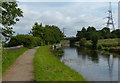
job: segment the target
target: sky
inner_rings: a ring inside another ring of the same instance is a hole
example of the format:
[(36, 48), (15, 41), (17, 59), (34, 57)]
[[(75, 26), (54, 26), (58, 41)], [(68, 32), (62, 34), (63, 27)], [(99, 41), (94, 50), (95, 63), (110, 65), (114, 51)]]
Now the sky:
[[(19, 19), (21, 20), (13, 27), (14, 31), (16, 31), (16, 34), (25, 34), (29, 33), (31, 29), (35, 22), (42, 23), (44, 25), (55, 25), (59, 27), (61, 31), (65, 28), (64, 31), (66, 36), (76, 36), (77, 31), (81, 30), (83, 26), (84, 27), (87, 28), (89, 26), (94, 26), (97, 30), (101, 29), (106, 26), (107, 18), (108, 14), (107, 12), (109, 8), (109, 2), (18, 2), (18, 6), (23, 12), (24, 17)], [(112, 2), (113, 19), (114, 19), (115, 27), (117, 30), (118, 24), (118, 3), (116, 2)]]

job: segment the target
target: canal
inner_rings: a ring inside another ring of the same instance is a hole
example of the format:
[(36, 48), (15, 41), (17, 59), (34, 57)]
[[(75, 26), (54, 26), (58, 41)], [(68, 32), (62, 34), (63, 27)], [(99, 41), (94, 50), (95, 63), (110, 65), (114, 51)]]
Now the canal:
[(64, 47), (63, 49), (64, 53), (64, 57), (63, 55), (60, 60), (67, 65), (73, 69), (78, 72), (85, 78), (89, 81), (118, 81), (118, 60), (120, 60), (120, 55), (107, 52), (99, 51), (94, 51), (87, 48), (77, 47)]

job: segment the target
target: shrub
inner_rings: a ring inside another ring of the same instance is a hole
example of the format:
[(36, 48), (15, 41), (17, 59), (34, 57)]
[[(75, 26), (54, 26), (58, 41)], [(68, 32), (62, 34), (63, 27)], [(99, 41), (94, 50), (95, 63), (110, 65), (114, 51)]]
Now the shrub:
[(16, 36), (12, 36), (10, 41), (9, 42), (7, 46), (9, 47), (21, 45), (25, 45), (23, 46), (26, 47), (31, 48), (36, 46), (41, 45), (41, 39), (39, 37), (35, 37), (30, 35), (18, 35)]
[(82, 38), (81, 40), (80, 38), (80, 46), (85, 46), (87, 42), (86, 38)]
[(100, 49), (104, 49), (105, 48), (101, 45), (97, 45), (99, 46), (96, 48)]

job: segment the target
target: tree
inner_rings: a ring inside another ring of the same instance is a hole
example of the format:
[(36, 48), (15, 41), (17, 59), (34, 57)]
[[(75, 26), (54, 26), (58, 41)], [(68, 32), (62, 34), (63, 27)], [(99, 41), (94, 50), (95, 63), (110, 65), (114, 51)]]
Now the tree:
[(43, 43), (48, 45), (49, 44), (59, 43), (63, 38), (64, 35), (63, 34), (57, 26), (51, 25), (53, 26), (48, 25), (42, 26), (42, 24), (35, 23), (34, 26), (33, 26), (31, 31), (30, 32), (33, 36), (40, 37), (42, 39)]
[(16, 24), (17, 21), (19, 21), (19, 17), (23, 17), (23, 13), (19, 7), (18, 9), (18, 6), (16, 2), (17, 1), (13, 2), (2, 2), (1, 10), (2, 10), (1, 14), (1, 18), (2, 20), (0, 22), (1, 23), (3, 27), (2, 28), (2, 34), (6, 39), (7, 42), (13, 34), (14, 33), (12, 25)]
[(57, 26), (51, 25), (53, 26), (47, 25), (45, 27), (45, 40), (46, 44), (51, 44), (58, 43), (63, 39), (64, 35), (63, 34)]
[(41, 37), (43, 40), (44, 32), (44, 28), (41, 23), (40, 25), (36, 22), (35, 21), (33, 28), (32, 26), (32, 31), (30, 31), (30, 35), (31, 34), (34, 36)]
[(92, 36), (92, 35), (96, 34), (96, 29), (94, 27), (90, 27), (90, 25), (87, 29), (86, 38), (87, 40), (91, 40)]
[(97, 48), (98, 38), (97, 34), (93, 34), (95, 35), (92, 35), (91, 42), (92, 40), (92, 48), (95, 49)]
[(83, 38), (82, 33), (82, 31), (77, 31), (76, 37), (79, 39)]
[(40, 45), (44, 45), (45, 43), (45, 27), (42, 26), (42, 23), (40, 24), (36, 22), (35, 22), (33, 26), (31, 32), (30, 30), (30, 34), (34, 35), (33, 36), (41, 38), (41, 40), (42, 44)]
[(87, 41), (86, 38), (82, 38), (81, 40), (80, 38), (80, 46), (85, 46)]
[(90, 40), (93, 34), (94, 35), (96, 33), (96, 29), (94, 27), (90, 27), (90, 25), (87, 29), (87, 30), (83, 27), (81, 31), (78, 31), (76, 36), (77, 36), (78, 39), (85, 38), (88, 40)]
[(88, 26), (90, 27), (87, 28), (87, 32), (92, 32), (97, 30), (93, 27)]
[(104, 38), (102, 34), (101, 30), (100, 30), (96, 31), (96, 32), (98, 36), (98, 39), (103, 39)]
[(86, 29), (83, 27), (81, 31), (84, 33), (86, 32)]
[(83, 26), (82, 30), (77, 32), (77, 35), (76, 35), (79, 40), (82, 38), (85, 38), (86, 37), (86, 33), (87, 31)]
[(120, 29), (115, 29), (117, 30), (113, 30), (111, 33), (111, 35), (113, 38), (117, 38), (115, 37), (120, 38)]
[(83, 27), (81, 31), (82, 31), (82, 35), (85, 39), (86, 35), (87, 30)]
[(104, 27), (101, 31), (101, 33), (104, 39), (109, 38), (110, 38), (110, 29), (106, 27)]

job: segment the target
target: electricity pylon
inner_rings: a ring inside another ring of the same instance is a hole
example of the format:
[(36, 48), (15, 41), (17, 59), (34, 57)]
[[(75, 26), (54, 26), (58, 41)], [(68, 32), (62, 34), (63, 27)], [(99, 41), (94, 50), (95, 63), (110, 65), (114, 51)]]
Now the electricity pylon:
[(110, 25), (113, 27), (110, 29), (115, 30), (113, 18), (112, 13), (112, 9), (111, 2), (109, 2), (109, 6), (108, 15), (107, 19), (108, 17), (107, 26), (106, 27), (110, 28)]

